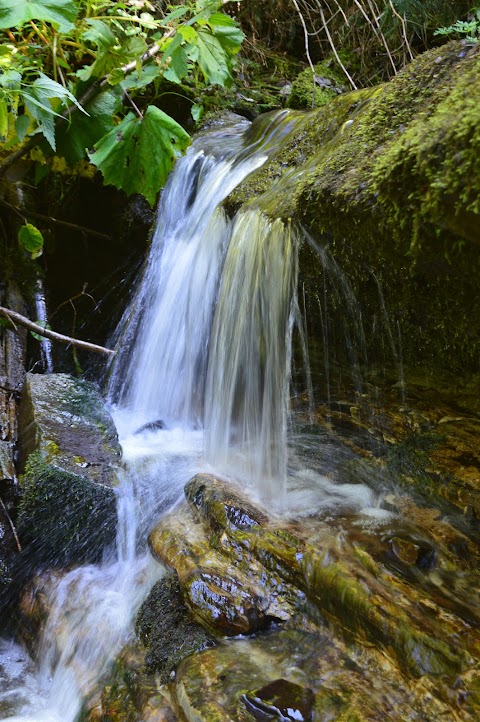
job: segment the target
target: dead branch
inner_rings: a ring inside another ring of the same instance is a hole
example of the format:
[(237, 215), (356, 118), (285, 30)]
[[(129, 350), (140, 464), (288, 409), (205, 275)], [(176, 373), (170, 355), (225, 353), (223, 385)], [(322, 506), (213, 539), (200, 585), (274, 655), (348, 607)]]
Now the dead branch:
[(7, 308), (0, 306), (0, 313), (10, 320), (15, 328), (15, 322), (31, 331), (49, 339), (55, 341), (93, 352), (105, 355), (114, 355), (115, 351), (101, 346), (64, 335), (42, 327), (24, 316)]

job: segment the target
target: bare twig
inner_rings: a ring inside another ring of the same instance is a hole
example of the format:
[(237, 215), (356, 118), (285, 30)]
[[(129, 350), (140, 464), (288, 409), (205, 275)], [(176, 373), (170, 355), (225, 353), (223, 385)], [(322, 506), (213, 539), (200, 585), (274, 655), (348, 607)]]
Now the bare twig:
[(292, 0), (296, 10), (298, 14), (303, 28), (304, 34), (305, 48), (306, 56), (312, 72), (312, 82), (313, 86), (312, 91), (312, 109), (315, 104), (316, 87), (315, 82), (315, 68), (313, 63), (309, 51), (309, 36), (305, 20), (298, 5), (297, 0)]
[(348, 72), (346, 68), (342, 62), (339, 56), (328, 27), (323, 9), (319, 4), (319, 11), (324, 29), (333, 52), (338, 64), (339, 64), (353, 89), (356, 90), (358, 89), (353, 79)]
[(33, 211), (15, 206), (0, 198), (0, 203), (6, 207), (19, 214), (22, 218), (29, 217), (41, 220), (47, 223), (49, 223), (72, 229), (104, 240), (111, 240), (112, 237), (97, 231), (69, 222), (61, 220)]
[(87, 350), (96, 353), (107, 355), (114, 355), (115, 351), (101, 346), (77, 339), (46, 329), (20, 314), (4, 307), (0, 306), (0, 312), (13, 323), (15, 321), (20, 325), (38, 334), (51, 340)]

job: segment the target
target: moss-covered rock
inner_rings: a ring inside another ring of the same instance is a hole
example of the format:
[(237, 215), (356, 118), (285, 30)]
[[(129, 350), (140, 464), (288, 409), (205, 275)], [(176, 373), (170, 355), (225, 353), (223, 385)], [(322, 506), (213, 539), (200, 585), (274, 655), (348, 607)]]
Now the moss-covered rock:
[(21, 463), (24, 472), (21, 478), (21, 497), (18, 526), (27, 554), (43, 565), (63, 565), (74, 562), (100, 560), (106, 545), (114, 544), (116, 523), (115, 467), (120, 459), (120, 449), (113, 423), (97, 390), (93, 385), (64, 374), (38, 375), (28, 374), (19, 414)]
[(329, 330), (330, 363), (346, 368), (353, 363), (344, 347), (347, 299), (342, 297), (338, 270), (348, 284), (367, 332), (363, 349), (358, 338), (350, 340), (359, 364), (396, 366), (401, 358), (404, 368), (423, 367), (431, 371), (441, 369), (466, 376), (479, 372), (480, 326), (478, 277), (480, 258), (479, 158), (480, 134), (479, 47), (454, 42), (420, 56), (386, 85), (343, 95), (311, 113), (278, 153), (231, 194), (225, 205), (232, 210), (249, 201), (272, 217), (295, 218), (320, 246), (329, 246), (329, 263), (308, 245), (301, 253), (300, 271), (310, 328), (320, 336), (322, 331), (317, 302), (326, 286), (330, 305), (324, 322)]
[(149, 595), (142, 605), (138, 613), (136, 623), (136, 631), (146, 648), (145, 665), (146, 670), (151, 673), (155, 672), (162, 684), (168, 683), (181, 660), (194, 653), (216, 644), (215, 638), (206, 632), (204, 628), (194, 622), (183, 600), (179, 583), (176, 574), (169, 574), (155, 584)]

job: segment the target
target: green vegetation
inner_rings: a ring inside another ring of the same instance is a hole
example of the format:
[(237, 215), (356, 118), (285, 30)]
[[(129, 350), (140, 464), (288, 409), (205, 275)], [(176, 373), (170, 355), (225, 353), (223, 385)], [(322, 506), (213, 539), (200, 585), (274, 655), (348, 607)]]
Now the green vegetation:
[[(127, 0), (113, 3), (102, 0), (60, 0), (54, 4), (41, 0), (35, 3), (0, 0), (0, 36), (3, 42), (0, 49), (0, 138), (3, 142), (0, 176), (19, 158), (26, 155), (48, 169), (48, 164), (58, 168), (88, 160), (102, 172), (105, 182), (131, 193), (142, 193), (152, 205), (175, 160), (189, 144), (189, 135), (176, 121), (156, 106), (160, 98), (162, 80), (191, 87), (198, 93), (209, 84), (228, 85), (232, 82), (231, 72), (244, 36), (233, 18), (221, 11), (222, 0), (197, 0), (158, 11), (148, 0)], [(201, 102), (192, 105), (192, 116), (197, 121), (202, 114)]]
[(459, 37), (463, 37), (467, 42), (472, 43), (478, 42), (480, 35), (480, 7), (471, 9), (467, 20), (458, 20), (453, 24), (447, 27), (442, 27), (437, 29), (434, 34), (437, 35), (449, 36), (453, 35)]

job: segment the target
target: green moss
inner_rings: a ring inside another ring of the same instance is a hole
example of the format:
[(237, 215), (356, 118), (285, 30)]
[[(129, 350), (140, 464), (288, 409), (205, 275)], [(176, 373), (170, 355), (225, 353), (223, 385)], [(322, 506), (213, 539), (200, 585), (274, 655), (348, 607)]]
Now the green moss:
[(21, 483), (22, 494), (19, 508), (18, 529), (26, 554), (33, 557), (44, 565), (53, 566), (81, 562), (92, 562), (100, 560), (106, 546), (115, 544), (116, 524), (116, 502), (113, 490), (70, 472), (57, 468), (44, 459), (39, 451), (30, 455)]
[[(362, 313), (364, 328), (381, 328), (382, 338), (368, 333), (366, 350), (370, 363), (395, 365), (400, 354), (405, 365), (433, 370), (441, 368), (465, 376), (478, 373), (480, 354), (480, 316), (471, 312), (480, 301), (478, 284), (480, 225), (480, 87), (477, 81), (480, 70), (480, 46), (470, 47), (455, 42), (421, 55), (395, 78), (379, 88), (351, 93), (331, 101), (326, 110), (320, 109), (308, 113), (284, 146), (263, 168), (249, 177), (230, 197), (225, 205), (233, 211), (248, 201), (270, 216), (295, 219), (323, 246), (328, 245), (331, 255), (349, 282)], [(307, 302), (310, 296), (314, 307), (329, 271), (312, 254), (305, 265), (306, 253), (302, 253), (301, 270)], [(345, 300), (331, 303), (330, 328), (343, 328), (345, 316)], [(397, 360), (388, 349), (393, 328)], [(347, 366), (351, 363), (346, 353), (335, 361)], [(336, 348), (342, 353), (340, 340)]]
[(345, 89), (345, 78), (342, 72), (337, 71), (331, 59), (327, 59), (319, 63), (314, 66), (315, 73), (313, 74), (311, 68), (307, 68), (300, 73), (292, 84), (291, 91), (287, 103), (288, 107), (295, 109), (309, 109), (315, 107), (323, 107)]
[(215, 645), (215, 639), (192, 619), (183, 601), (178, 580), (176, 574), (169, 574), (155, 585), (139, 610), (136, 622), (136, 631), (147, 648), (145, 663), (147, 671), (157, 673), (162, 684), (169, 681), (171, 672), (175, 670), (182, 659), (189, 655)]

